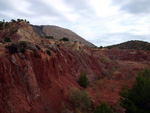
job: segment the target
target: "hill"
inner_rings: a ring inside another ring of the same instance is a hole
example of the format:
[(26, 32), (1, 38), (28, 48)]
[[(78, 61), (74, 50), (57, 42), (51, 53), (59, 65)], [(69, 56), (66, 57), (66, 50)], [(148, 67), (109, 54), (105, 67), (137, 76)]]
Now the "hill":
[(105, 48), (112, 49), (131, 49), (144, 50), (150, 51), (150, 43), (142, 41), (135, 40), (133, 41), (134, 40), (126, 42), (120, 44), (108, 46)]
[(68, 29), (63, 28), (56, 26), (48, 26), (50, 25), (41, 26), (33, 25), (34, 31), (42, 37), (48, 36), (52, 36), (56, 39), (60, 39), (59, 40), (63, 38), (64, 37), (68, 38), (70, 41), (75, 41), (82, 42), (83, 44), (88, 46), (89, 47), (95, 47), (95, 45), (89, 42), (83, 38), (72, 31)]
[[(84, 113), (92, 113), (96, 107), (96, 106), (105, 101), (114, 113), (124, 113), (124, 109), (119, 106), (119, 92), (123, 84), (127, 84), (130, 88), (139, 70), (142, 70), (150, 65), (150, 52), (141, 50), (130, 50), (126, 49), (122, 50), (118, 49), (98, 49), (88, 47), (83, 44), (79, 42), (69, 41), (63, 41), (52, 39), (45, 38), (41, 38), (34, 30), (32, 26), (28, 22), (21, 20), (16, 21), (8, 22), (0, 22), (0, 113), (73, 113), (81, 112)], [(85, 88), (81, 87), (78, 81), (82, 73), (84, 73), (84, 78), (88, 79), (89, 85)]]

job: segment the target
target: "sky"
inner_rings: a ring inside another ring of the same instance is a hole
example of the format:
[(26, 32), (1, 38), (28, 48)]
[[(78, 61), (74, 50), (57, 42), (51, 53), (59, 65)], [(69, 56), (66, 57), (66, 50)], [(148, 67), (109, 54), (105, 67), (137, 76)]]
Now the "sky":
[(150, 0), (0, 0), (0, 20), (5, 19), (5, 21), (9, 21), (12, 19), (24, 19), (29, 20), (31, 24), (36, 25), (54, 25), (69, 29), (73, 31), (85, 39), (89, 41), (97, 46), (104, 46), (121, 43), (126, 41), (135, 40), (141, 40), (145, 41), (150, 42)]

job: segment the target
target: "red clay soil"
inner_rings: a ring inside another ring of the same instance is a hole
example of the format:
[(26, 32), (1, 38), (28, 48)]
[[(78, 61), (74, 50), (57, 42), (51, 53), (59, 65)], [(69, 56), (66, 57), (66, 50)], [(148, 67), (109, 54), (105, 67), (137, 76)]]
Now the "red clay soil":
[[(91, 55), (87, 55), (86, 53), (77, 51), (69, 50), (62, 48), (57, 52), (52, 54), (52, 56), (49, 56), (45, 53), (38, 51), (35, 55), (35, 53), (29, 50), (24, 55), (20, 54), (21, 53), (10, 55), (5, 48), (1, 44), (0, 61), (0, 113), (12, 113), (10, 112), (19, 113), (33, 113), (60, 112), (61, 108), (61, 103), (66, 101), (66, 94), (69, 87), (76, 87), (81, 88), (77, 81), (80, 74), (83, 69), (86, 72), (88, 77), (91, 81), (95, 79), (95, 75), (99, 76), (100, 79), (103, 76), (102, 71), (102, 68), (107, 66), (101, 62), (99, 58), (96, 58)], [(109, 71), (109, 68), (103, 69), (103, 71)]]
[[(84, 46), (78, 45), (76, 49), (71, 42), (60, 44), (57, 51), (55, 51), (57, 44), (51, 45), (44, 39), (41, 40), (39, 36), (34, 32), (32, 27), (28, 24), (23, 22), (18, 23), (11, 23), (10, 26), (12, 26), (0, 31), (0, 38), (4, 40), (4, 37), (7, 36), (11, 37), (12, 42), (18, 42), (18, 40), (24, 40), (33, 43), (32, 46), (35, 44), (40, 45), (42, 40), (45, 44), (41, 50), (37, 51), (30, 50), (28, 49), (25, 54), (17, 53), (13, 54), (13, 55), (9, 53), (4, 44), (0, 44), (0, 113), (61, 113), (61, 102), (69, 103), (67, 97), (67, 93), (70, 88), (75, 87), (83, 90), (79, 85), (77, 81), (79, 76), (82, 71), (85, 71), (87, 76), (90, 81), (90, 86), (85, 90), (90, 96), (95, 106), (102, 101), (107, 102), (116, 113), (123, 113), (122, 108), (120, 108), (118, 98), (119, 100), (119, 92), (122, 84), (126, 83), (130, 87), (132, 87), (132, 84), (136, 76), (138, 71), (147, 67), (150, 63), (150, 52), (141, 51), (137, 50), (97, 50), (93, 50)], [(43, 50), (45, 45), (48, 46), (52, 54), (51, 57)], [(10, 31), (15, 28), (17, 33), (11, 33)], [(59, 42), (55, 40), (54, 43)], [(53, 48), (50, 46), (56, 46)], [(68, 43), (68, 47), (66, 46)]]
[(114, 59), (128, 61), (135, 61), (139, 62), (144, 61), (150, 61), (150, 57), (148, 56), (150, 56), (150, 52), (148, 51), (137, 50), (131, 49), (104, 49), (106, 50), (101, 50), (96, 52), (100, 52), (107, 56), (111, 59)]

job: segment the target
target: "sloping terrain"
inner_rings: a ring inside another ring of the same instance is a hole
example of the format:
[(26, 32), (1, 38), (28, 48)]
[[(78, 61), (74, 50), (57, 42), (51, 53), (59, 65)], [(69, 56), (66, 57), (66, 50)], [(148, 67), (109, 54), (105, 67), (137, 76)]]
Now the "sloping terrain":
[[(79, 42), (75, 42), (69, 41), (66, 42), (52, 39), (40, 38), (40, 36), (34, 32), (33, 28), (27, 23), (23, 21), (17, 22), (10, 22), (8, 27), (5, 22), (0, 29), (0, 37), (1, 41), (0, 46), (0, 113), (61, 113), (62, 109), (61, 107), (64, 102), (67, 106), (72, 112), (76, 112), (76, 109), (73, 107), (68, 99), (68, 93), (71, 89), (76, 88), (86, 92), (90, 97), (93, 107), (104, 101), (108, 104), (115, 113), (124, 113), (124, 111), (119, 105), (119, 92), (122, 84), (126, 83), (130, 87), (132, 87), (132, 84), (136, 76), (138, 71), (143, 69), (149, 66), (150, 62), (149, 56), (150, 52), (146, 52), (141, 50), (127, 50), (113, 49), (115, 50), (107, 49), (92, 49)], [(78, 83), (78, 78), (82, 71), (85, 72), (91, 84), (84, 90)], [(12, 44), (13, 42), (17, 50), (13, 48)], [(26, 50), (22, 52), (22, 46)], [(6, 40), (9, 36), (10, 41)], [(16, 31), (11, 32), (14, 28)], [(88, 111), (92, 113), (92, 110)], [(23, 44), (24, 46), (20, 45)]]
[(41, 37), (48, 36), (52, 36), (56, 39), (60, 39), (59, 40), (63, 38), (63, 37), (67, 37), (70, 41), (76, 41), (81, 42), (85, 45), (86, 45), (90, 47), (95, 47), (95, 45), (87, 41), (75, 33), (68, 29), (63, 28), (56, 26), (39, 26), (33, 25), (33, 27), (36, 33), (40, 35)]

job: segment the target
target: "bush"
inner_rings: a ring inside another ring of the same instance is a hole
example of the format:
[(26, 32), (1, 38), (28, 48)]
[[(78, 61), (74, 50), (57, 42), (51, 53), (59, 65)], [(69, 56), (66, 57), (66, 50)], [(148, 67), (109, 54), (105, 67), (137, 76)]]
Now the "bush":
[(136, 78), (135, 82), (133, 83), (133, 87), (130, 89), (129, 89), (126, 87), (122, 87), (120, 94), (121, 96), (120, 100), (120, 104), (124, 109), (125, 107), (126, 113), (150, 113), (150, 69), (145, 69), (143, 72), (139, 73), (137, 77)]
[(12, 29), (10, 32), (10, 34), (13, 34), (17, 32), (17, 30)]
[(113, 113), (110, 108), (109, 108), (105, 102), (103, 102), (95, 108), (94, 113)]
[(5, 22), (0, 21), (0, 28), (4, 27), (3, 26), (3, 23)]
[(6, 28), (10, 26), (8, 22), (6, 22), (5, 25)]
[(9, 37), (5, 37), (4, 41), (7, 42), (11, 42), (10, 38)]
[(80, 86), (83, 86), (81, 87), (85, 88), (89, 85), (89, 81), (87, 77), (85, 72), (83, 72), (85, 71), (81, 72), (81, 74), (80, 74), (78, 82)]
[(69, 99), (75, 109), (79, 109), (83, 111), (89, 111), (89, 108), (91, 108), (91, 104), (92, 106), (91, 101), (87, 93), (78, 89), (71, 89), (69, 93)]
[(27, 42), (25, 41), (21, 41), (20, 40), (19, 45), (25, 48), (27, 47)]
[(64, 41), (69, 41), (69, 39), (65, 37), (62, 37), (64, 38), (60, 40)]
[(51, 56), (51, 52), (48, 50), (46, 50), (47, 54), (50, 56)]
[(20, 50), (20, 52), (24, 54), (26, 51), (27, 50), (23, 47), (21, 47)]
[(53, 36), (45, 36), (45, 38), (51, 39), (55, 39), (54, 38)]
[(11, 54), (17, 53), (18, 51), (17, 45), (12, 43), (11, 45), (6, 47), (9, 51)]
[(16, 22), (16, 20), (12, 19), (11, 18), (11, 22)]

